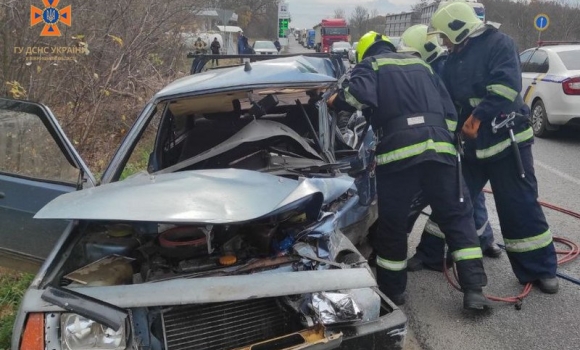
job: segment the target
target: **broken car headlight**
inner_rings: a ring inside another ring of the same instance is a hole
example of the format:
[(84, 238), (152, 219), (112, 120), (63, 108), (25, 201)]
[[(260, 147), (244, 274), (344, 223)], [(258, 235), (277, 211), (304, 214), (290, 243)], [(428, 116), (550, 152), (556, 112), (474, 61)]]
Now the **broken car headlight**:
[(127, 337), (126, 330), (124, 326), (117, 331), (100, 324), (94, 321), (79, 315), (71, 313), (62, 314), (61, 321), (61, 335), (62, 349), (67, 350), (122, 350), (126, 349)]

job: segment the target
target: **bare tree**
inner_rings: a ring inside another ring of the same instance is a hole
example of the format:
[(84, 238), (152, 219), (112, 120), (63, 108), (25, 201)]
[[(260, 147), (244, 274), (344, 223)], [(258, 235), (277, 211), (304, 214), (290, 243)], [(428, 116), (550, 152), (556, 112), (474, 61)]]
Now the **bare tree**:
[(533, 1), (519, 0), (515, 1), (505, 0), (479, 0), (485, 5), (486, 11), (486, 19), (490, 21), (498, 22), (502, 24), (501, 30), (512, 37), (521, 50), (531, 47), (536, 46), (539, 35), (538, 31), (534, 27), (534, 17), (540, 13), (546, 13), (551, 19), (550, 26), (541, 35), (541, 40), (566, 40), (571, 41), (580, 39), (580, 9), (577, 2), (564, 0), (552, 1)]
[(429, 5), (429, 0), (418, 0), (420, 1), (411, 6), (411, 11), (416, 12), (416, 11), (420, 11), (425, 7)]
[(334, 18), (339, 19), (345, 19), (346, 17), (346, 15), (344, 9), (340, 8), (338, 8), (334, 10)]
[(349, 25), (351, 29), (351, 37), (355, 40), (354, 38), (360, 38), (367, 30), (368, 26), (368, 22), (370, 15), (368, 9), (362, 6), (358, 5), (353, 11), (349, 19)]
[(91, 167), (98, 171), (125, 133), (145, 101), (155, 92), (186, 69), (186, 53), (180, 32), (184, 23), (191, 23), (204, 4), (202, 0), (167, 0), (163, 2), (152, 0), (118, 0), (113, 3), (93, 1), (71, 0), (75, 19), (71, 27), (59, 26), (63, 36), (48, 38), (39, 36), (43, 24), (30, 28), (29, 15), (30, 7), (28, 2), (12, 1), (0, 1), (0, 94), (42, 102), (52, 107), (65, 129)]
[(371, 30), (384, 34), (386, 29), (386, 21), (385, 17), (380, 15), (379, 11), (376, 8), (370, 11), (370, 17), (367, 30)]

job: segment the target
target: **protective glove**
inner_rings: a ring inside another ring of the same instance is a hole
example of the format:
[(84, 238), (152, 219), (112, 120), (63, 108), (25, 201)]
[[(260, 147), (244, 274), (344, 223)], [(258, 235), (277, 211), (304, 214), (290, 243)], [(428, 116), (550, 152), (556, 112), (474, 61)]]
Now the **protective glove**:
[(465, 121), (465, 122), (462, 128), (462, 134), (466, 137), (470, 139), (474, 139), (477, 138), (478, 132), (481, 122), (481, 121), (472, 115)]
[(338, 93), (335, 93), (329, 97), (327, 101), (327, 104), (329, 108), (333, 108), (334, 101), (338, 95)]

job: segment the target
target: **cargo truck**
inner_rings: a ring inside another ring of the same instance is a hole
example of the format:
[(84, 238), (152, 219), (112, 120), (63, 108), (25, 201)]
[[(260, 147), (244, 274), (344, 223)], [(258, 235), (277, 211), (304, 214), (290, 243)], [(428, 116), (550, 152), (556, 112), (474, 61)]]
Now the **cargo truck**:
[(349, 28), (345, 19), (324, 19), (314, 27), (315, 34), (314, 41), (314, 45), (316, 52), (321, 52), (325, 53), (329, 52), (331, 45), (335, 42), (344, 41), (349, 42), (350, 36)]

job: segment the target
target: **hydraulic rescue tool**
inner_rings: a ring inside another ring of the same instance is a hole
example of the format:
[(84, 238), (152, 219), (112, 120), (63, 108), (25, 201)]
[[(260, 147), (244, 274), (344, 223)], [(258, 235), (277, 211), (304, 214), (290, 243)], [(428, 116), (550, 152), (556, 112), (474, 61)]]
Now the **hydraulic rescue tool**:
[(498, 117), (494, 118), (492, 122), (492, 131), (494, 134), (498, 132), (498, 130), (504, 127), (508, 129), (511, 141), (511, 145), (514, 155), (519, 175), (520, 173), (521, 178), (525, 178), (525, 171), (524, 171), (521, 158), (517, 141), (513, 132), (513, 128), (515, 125), (515, 118), (519, 116), (526, 117), (515, 112), (513, 112), (507, 115), (503, 114), (500, 118), (504, 119), (499, 122), (497, 122)]
[(464, 155), (463, 146), (464, 142), (461, 133), (458, 133), (456, 137), (457, 145), (457, 172), (459, 196), (459, 200), (462, 204), (464, 202), (463, 183), (462, 160), (462, 156)]

